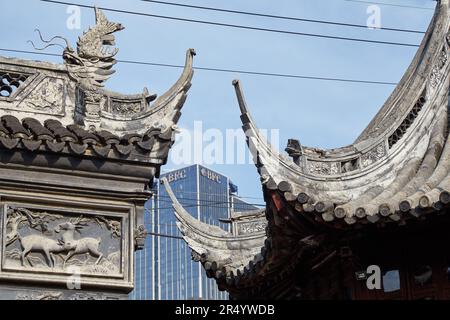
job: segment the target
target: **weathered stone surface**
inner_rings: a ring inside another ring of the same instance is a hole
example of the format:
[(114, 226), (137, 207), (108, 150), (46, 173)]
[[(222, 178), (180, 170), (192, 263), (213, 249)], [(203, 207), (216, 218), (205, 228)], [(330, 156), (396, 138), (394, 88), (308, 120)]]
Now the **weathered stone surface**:
[[(352, 256), (351, 250), (344, 241), (352, 242), (359, 231), (372, 232), (387, 225), (405, 225), (409, 220), (426, 219), (436, 219), (440, 210), (450, 208), (450, 144), (448, 132), (448, 120), (450, 72), (449, 53), (450, 15), (449, 0), (439, 0), (435, 14), (414, 59), (397, 87), (368, 126), (353, 144), (345, 147), (328, 150), (306, 147), (298, 140), (290, 139), (286, 149), (292, 160), (274, 149), (259, 131), (247, 107), (239, 80), (233, 81), (241, 114), (242, 127), (246, 135), (248, 146), (260, 175), (266, 204), (267, 231), (262, 249), (265, 258), (256, 269), (253, 256), (245, 262), (247, 251), (234, 249), (248, 243), (248, 238), (234, 238), (232, 249), (218, 250), (218, 244), (231, 238), (215, 228), (199, 225), (197, 221), (185, 218), (179, 204), (173, 199), (180, 229), (194, 252), (207, 255), (205, 266), (213, 266), (215, 262), (237, 272), (236, 281), (220, 279), (216, 273), (212, 273), (220, 288), (228, 290), (233, 298), (254, 298), (295, 299), (305, 296), (303, 290), (308, 282), (313, 291), (336, 269), (331, 267), (321, 274), (315, 272), (338, 256), (343, 259)], [(334, 277), (329, 283), (340, 283), (342, 279)], [(326, 296), (331, 297), (330, 290), (323, 290)], [(262, 237), (261, 233), (254, 233), (255, 237)], [(208, 230), (203, 233), (193, 230)]]
[(113, 33), (123, 29), (121, 24), (109, 22), (101, 11), (96, 9), (96, 25), (81, 35), (75, 51), (68, 43), (63, 53), (64, 65), (0, 57), (0, 299), (48, 300), (71, 299), (124, 299), (134, 286), (134, 252), (144, 246), (146, 231), (144, 225), (144, 203), (153, 195), (149, 189), (155, 177), (159, 176), (160, 168), (167, 160), (169, 150), (173, 143), (176, 126), (193, 75), (192, 62), (194, 50), (187, 50), (185, 67), (179, 79), (167, 92), (157, 99), (145, 89), (142, 94), (124, 95), (103, 89), (103, 83), (111, 76), (117, 50), (108, 48), (114, 43)]

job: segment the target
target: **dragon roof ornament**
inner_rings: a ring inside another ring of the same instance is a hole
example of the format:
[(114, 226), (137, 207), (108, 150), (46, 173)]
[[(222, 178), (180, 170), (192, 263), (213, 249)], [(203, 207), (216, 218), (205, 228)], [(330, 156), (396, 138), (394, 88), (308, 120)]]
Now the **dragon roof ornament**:
[(13, 110), (12, 114), (21, 121), (26, 118), (32, 116), (43, 122), (49, 118), (60, 121), (63, 126), (75, 124), (88, 131), (96, 131), (106, 130), (115, 135), (121, 136), (127, 134), (143, 134), (151, 128), (165, 131), (176, 125), (180, 115), (180, 110), (186, 98), (186, 94), (190, 87), (193, 74), (193, 57), (196, 52), (192, 49), (187, 50), (184, 70), (176, 83), (165, 93), (158, 98), (156, 94), (150, 94), (146, 86), (140, 94), (122, 94), (105, 89), (104, 84), (114, 72), (113, 67), (117, 62), (115, 57), (119, 50), (115, 46), (114, 33), (125, 29), (120, 23), (110, 22), (99, 8), (95, 8), (96, 23), (78, 38), (76, 51), (64, 37), (56, 36), (49, 40), (40, 39), (49, 45), (58, 45), (50, 42), (56, 39), (63, 39), (66, 44), (62, 54), (64, 64), (57, 64), (0, 57), (0, 76), (3, 81), (0, 90), (0, 109)]
[(24, 147), (31, 150), (40, 148), (93, 156), (105, 158), (152, 162), (159, 165), (165, 163), (169, 149), (173, 143), (177, 123), (181, 115), (180, 111), (186, 99), (193, 75), (193, 57), (196, 52), (192, 49), (187, 49), (184, 68), (179, 78), (168, 91), (158, 97), (144, 88), (141, 94), (122, 94), (105, 89), (104, 84), (114, 72), (113, 67), (116, 63), (115, 32), (125, 29), (120, 23), (110, 22), (99, 8), (94, 8), (96, 25), (91, 27), (78, 38), (76, 50), (62, 36), (55, 36), (49, 40), (44, 40), (39, 30), (39, 35), (46, 48), (53, 45), (61, 46), (53, 41), (61, 38), (66, 44), (62, 52), (63, 64), (0, 57), (0, 111), (2, 115), (0, 122), (1, 146), (10, 149)]
[(115, 71), (111, 69), (116, 62), (114, 58), (120, 49), (110, 47), (115, 45), (115, 38), (113, 33), (125, 29), (120, 23), (110, 22), (99, 8), (95, 8), (96, 24), (80, 36), (77, 42), (77, 48), (76, 52), (68, 43), (63, 53), (63, 58), (70, 76), (79, 83), (80, 87), (87, 91), (96, 92), (99, 88), (104, 86), (103, 82), (105, 82)]

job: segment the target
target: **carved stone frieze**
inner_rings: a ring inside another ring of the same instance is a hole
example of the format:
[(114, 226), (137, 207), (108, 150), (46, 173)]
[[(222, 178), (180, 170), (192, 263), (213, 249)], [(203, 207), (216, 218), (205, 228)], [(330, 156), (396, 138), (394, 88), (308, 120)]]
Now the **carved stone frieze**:
[(156, 94), (150, 94), (147, 88), (144, 88), (143, 92), (140, 94), (124, 96), (113, 92), (104, 92), (104, 99), (101, 104), (101, 110), (103, 115), (108, 118), (112, 118), (129, 119), (144, 114), (149, 110), (150, 106), (150, 102), (156, 98)]
[(21, 293), (16, 296), (16, 300), (62, 300), (62, 296), (63, 296), (62, 292), (56, 292), (48, 291), (46, 292), (26, 294), (25, 293)]
[(265, 230), (267, 226), (267, 220), (259, 219), (261, 220), (246, 222), (238, 223), (237, 227), (237, 231), (238, 235), (251, 234), (261, 232)]
[(37, 111), (44, 111), (45, 113), (54, 114), (62, 113), (64, 110), (64, 105), (65, 85), (64, 80), (57, 78), (45, 77), (31, 92), (19, 105), (19, 107), (25, 107), (29, 109), (33, 109)]
[[(52, 115), (60, 117), (65, 115), (66, 109), (68, 90), (68, 81), (59, 75), (53, 74), (48, 74), (37, 72), (30, 72), (24, 70), (20, 72), (4, 72), (0, 71), (0, 86), (2, 89), (0, 95), (0, 109), (5, 109), (16, 112), (26, 113), (29, 118), (32, 115)], [(2, 80), (2, 73), (4, 76)]]
[(119, 296), (116, 294), (107, 294), (85, 291), (82, 292), (78, 290), (41, 290), (41, 291), (25, 289), (11, 290), (13, 288), (0, 288), (2, 292), (7, 294), (11, 299), (22, 300), (37, 300), (41, 301), (46, 300), (116, 300), (123, 299), (123, 296)]
[[(104, 84), (114, 72), (113, 67), (118, 49), (114, 48), (114, 33), (123, 29), (122, 24), (109, 21), (100, 9), (95, 8), (96, 24), (79, 37), (76, 47), (72, 48), (68, 40), (60, 36), (43, 36), (38, 29), (41, 41), (47, 46), (67, 43), (62, 53), (64, 64), (0, 57), (0, 288), (0, 299), (53, 300), (65, 299), (88, 300), (124, 299), (134, 287), (134, 252), (144, 247), (146, 234), (144, 226), (144, 204), (151, 196), (148, 186), (159, 173), (162, 165), (166, 163), (169, 150), (174, 142), (176, 126), (193, 77), (193, 49), (187, 50), (183, 72), (176, 83), (156, 100), (156, 94), (150, 94), (146, 88), (140, 94), (123, 94), (103, 89)], [(70, 282), (76, 278), (77, 286)]]
[(43, 271), (61, 273), (73, 273), (75, 269), (81, 274), (106, 275), (110, 276), (122, 274), (122, 264), (121, 221), (117, 218), (101, 216), (94, 216), (64, 212), (45, 211), (22, 207), (8, 206), (6, 218), (5, 250), (3, 254), (3, 268), (8, 270), (33, 271)]
[(136, 102), (132, 103), (126, 103), (128, 104), (117, 102), (119, 101), (113, 101), (112, 104), (112, 109), (113, 113), (119, 114), (122, 115), (132, 115), (141, 111), (141, 103)]
[(386, 154), (386, 150), (384, 144), (385, 143), (381, 143), (367, 153), (366, 153), (361, 156), (361, 163), (362, 167), (366, 167), (378, 161), (383, 158)]
[(317, 175), (334, 175), (339, 173), (340, 172), (339, 165), (337, 162), (330, 162), (314, 161), (308, 160), (307, 163), (307, 168), (309, 173)]
[(433, 66), (432, 71), (430, 77), (430, 86), (434, 88), (438, 86), (441, 82), (444, 77), (443, 69), (445, 65), (446, 65), (448, 60), (448, 56), (446, 48), (444, 47), (441, 51), (441, 52), (437, 60)]

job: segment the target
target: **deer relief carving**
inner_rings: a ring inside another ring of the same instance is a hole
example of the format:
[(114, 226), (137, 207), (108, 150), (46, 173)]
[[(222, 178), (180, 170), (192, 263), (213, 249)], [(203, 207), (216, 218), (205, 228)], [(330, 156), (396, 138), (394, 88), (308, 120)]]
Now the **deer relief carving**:
[[(12, 208), (8, 210), (7, 221), (7, 230), (9, 231), (5, 236), (6, 247), (19, 240), (21, 250), (20, 255), (20, 263), (22, 267), (26, 266), (26, 261), (33, 268), (33, 260), (29, 258), (29, 254), (35, 252), (42, 253), (46, 260), (48, 267), (54, 268), (56, 264), (55, 255), (61, 256), (67, 254), (62, 258), (63, 262), (62, 267), (64, 269), (67, 262), (76, 255), (85, 255), (97, 258), (95, 265), (98, 265), (104, 256), (99, 249), (101, 242), (101, 238), (86, 237), (76, 238), (75, 233), (81, 234), (81, 230), (89, 225), (91, 219), (80, 216), (58, 224), (53, 223), (54, 228), (50, 231), (48, 225), (50, 221), (63, 219), (65, 217), (58, 215), (51, 215), (45, 212), (36, 213), (24, 208)], [(40, 230), (43, 234), (31, 234), (25, 235), (21, 234), (20, 230), (25, 224), (31, 229)], [(49, 234), (53, 235), (60, 234), (59, 238), (55, 239), (44, 234)], [(84, 262), (85, 265), (88, 259)]]
[(89, 254), (97, 258), (96, 265), (100, 262), (104, 255), (99, 251), (99, 247), (101, 242), (101, 238), (83, 237), (85, 238), (75, 239), (75, 232), (81, 233), (79, 230), (88, 225), (87, 223), (91, 219), (86, 219), (81, 216), (75, 219), (71, 219), (67, 222), (58, 225), (54, 232), (61, 233), (59, 232), (63, 231), (62, 236), (59, 240), (60, 245), (65, 249), (63, 250), (68, 252), (68, 253), (63, 262), (63, 268), (69, 259), (75, 255), (80, 254)]
[(27, 257), (30, 252), (42, 252), (47, 260), (48, 265), (53, 268), (55, 264), (55, 259), (53, 254), (63, 252), (64, 248), (56, 241), (43, 235), (35, 235), (35, 234), (22, 237), (18, 231), (20, 225), (28, 220), (31, 227), (35, 226), (39, 223), (35, 221), (40, 221), (40, 224), (43, 231), (45, 230), (46, 226), (42, 219), (36, 218), (36, 215), (26, 209), (12, 209), (10, 212), (10, 216), (7, 224), (11, 230), (5, 237), (6, 243), (6, 247), (17, 240), (19, 241), (22, 249), (20, 260), (22, 266), (25, 266), (25, 258), (32, 267), (33, 265), (32, 261)]

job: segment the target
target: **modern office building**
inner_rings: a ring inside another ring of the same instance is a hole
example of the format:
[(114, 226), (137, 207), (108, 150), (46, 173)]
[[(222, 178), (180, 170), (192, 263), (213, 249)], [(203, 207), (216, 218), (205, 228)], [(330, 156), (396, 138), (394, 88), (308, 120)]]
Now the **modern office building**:
[[(145, 249), (136, 253), (135, 262), (135, 289), (130, 295), (130, 299), (141, 300), (228, 299), (227, 293), (219, 291), (214, 280), (207, 278), (201, 264), (192, 260), (190, 251), (177, 228), (171, 201), (164, 187), (157, 183), (153, 187), (155, 194), (151, 201), (147, 203), (146, 212), (146, 227), (149, 234), (146, 239)], [(227, 231), (231, 231), (231, 227), (228, 222), (232, 211), (244, 211), (258, 209), (236, 196), (237, 188), (227, 177), (200, 165), (193, 165), (166, 173), (160, 177), (166, 177), (173, 191), (180, 202), (192, 216), (206, 223), (218, 226)]]

